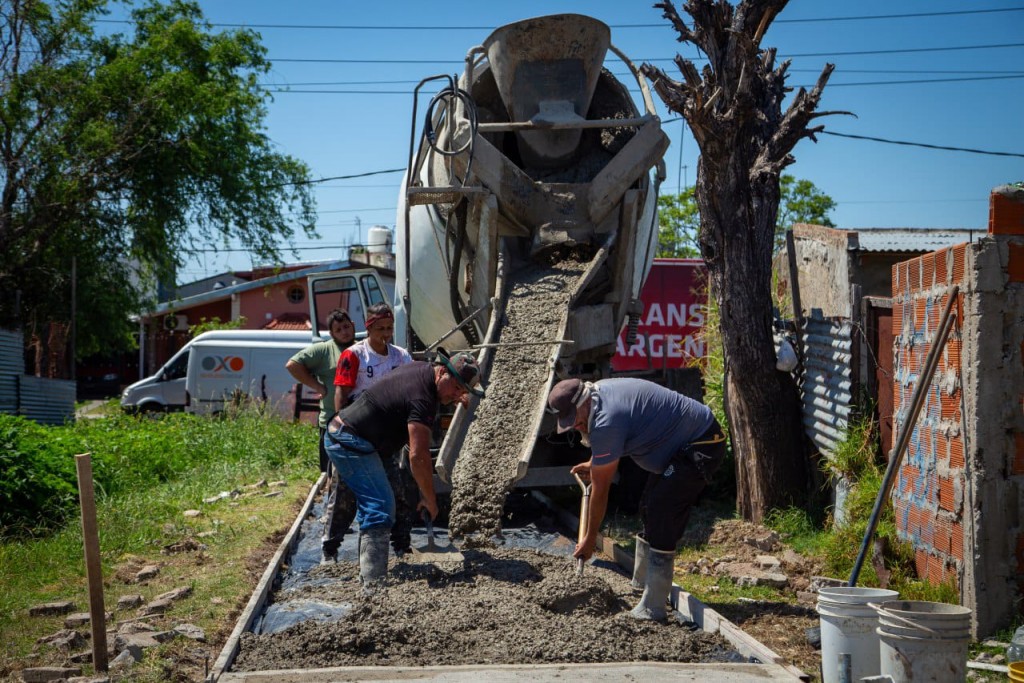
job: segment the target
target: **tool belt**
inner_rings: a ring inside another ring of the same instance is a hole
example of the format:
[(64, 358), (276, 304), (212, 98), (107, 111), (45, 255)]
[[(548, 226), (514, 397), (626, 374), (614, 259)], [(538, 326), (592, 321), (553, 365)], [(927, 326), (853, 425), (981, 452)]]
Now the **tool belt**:
[(724, 458), (725, 452), (725, 436), (718, 423), (714, 421), (707, 431), (696, 441), (690, 443), (684, 450), (689, 460), (708, 484)]

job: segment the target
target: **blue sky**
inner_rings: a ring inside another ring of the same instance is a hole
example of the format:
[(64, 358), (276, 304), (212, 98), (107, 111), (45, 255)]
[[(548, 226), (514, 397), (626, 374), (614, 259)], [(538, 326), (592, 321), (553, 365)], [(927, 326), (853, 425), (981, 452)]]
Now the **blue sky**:
[[(674, 32), (649, 1), (523, 1), (512, 3), (450, 1), (442, 3), (232, 0), (199, 0), (210, 23), (251, 26), (260, 33), (274, 67), (264, 82), (273, 93), (266, 130), (279, 149), (310, 164), (315, 179), (405, 167), (410, 135), (413, 87), (422, 77), (458, 71), (467, 49), (482, 42), (496, 26), (534, 16), (567, 12), (588, 14), (612, 26), (612, 43), (636, 62), (650, 61), (676, 75), (671, 59), (678, 52), (703, 64), (693, 46), (677, 44)], [(903, 141), (1024, 154), (1024, 0), (943, 0), (883, 1), (793, 0), (772, 26), (762, 45), (777, 47), (781, 57), (794, 55), (789, 84), (811, 86), (826, 61), (837, 65), (821, 109), (853, 111), (858, 117), (826, 117), (826, 130)], [(925, 149), (822, 135), (817, 144), (805, 139), (797, 146), (791, 174), (810, 180), (839, 203), (832, 220), (840, 227), (986, 227), (989, 191), (998, 184), (1024, 179), (1024, 159)], [(372, 225), (394, 226), (400, 172), (324, 183), (316, 185), (320, 241), (297, 240), (301, 262), (340, 257), (341, 245), (361, 242)], [(655, 98), (672, 143), (666, 155), (668, 174), (663, 193), (695, 182), (698, 148), (680, 121)], [(246, 252), (222, 252), (195, 259), (180, 272), (182, 282), (252, 264)], [(966, 11), (973, 13), (896, 18), (891, 15)], [(626, 68), (611, 55), (606, 63), (618, 75)], [(888, 17), (825, 21), (834, 17), (881, 17)], [(364, 63), (314, 60), (360, 60)]]

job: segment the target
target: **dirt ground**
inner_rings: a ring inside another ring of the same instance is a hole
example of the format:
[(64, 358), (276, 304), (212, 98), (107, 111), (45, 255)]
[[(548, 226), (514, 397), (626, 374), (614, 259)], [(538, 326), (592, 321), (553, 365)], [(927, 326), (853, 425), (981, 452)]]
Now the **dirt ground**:
[[(783, 540), (775, 533), (765, 527), (734, 519), (697, 519), (691, 525), (683, 539), (686, 545), (703, 547), (702, 557), (712, 562), (753, 563), (758, 556), (770, 555), (781, 560), (780, 570), (788, 576), (788, 585), (778, 591), (779, 600), (716, 601), (713, 595), (702, 595), (703, 602), (814, 679), (819, 680), (820, 651), (809, 642), (807, 632), (819, 624), (814, 599), (808, 591), (811, 577), (822, 574), (821, 562), (803, 556), (786, 547)], [(686, 589), (688, 576), (699, 572), (698, 563), (677, 561), (676, 582)]]
[(313, 570), (330, 583), (306, 587), (288, 599), (307, 599), (326, 603), (351, 605), (351, 612), (336, 622), (304, 622), (270, 635), (244, 634), (234, 670), (256, 670), (363, 665), (401, 666), (575, 662), (658, 661), (695, 662), (738, 661), (722, 637), (691, 630), (690, 624), (658, 624), (631, 619), (627, 613), (636, 600), (627, 578), (609, 569), (589, 564), (582, 577), (576, 575), (571, 558), (548, 555), (525, 549), (502, 548), (491, 550), (467, 550), (465, 564), (391, 564), (388, 589), (368, 597), (362, 594), (355, 564), (342, 562)]

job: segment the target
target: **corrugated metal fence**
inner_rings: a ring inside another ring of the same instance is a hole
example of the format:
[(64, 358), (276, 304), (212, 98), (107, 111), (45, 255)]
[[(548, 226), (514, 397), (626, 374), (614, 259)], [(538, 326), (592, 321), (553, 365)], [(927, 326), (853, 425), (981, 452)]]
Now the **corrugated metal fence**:
[(803, 405), (803, 421), (807, 434), (822, 452), (828, 454), (833, 452), (837, 444), (843, 440), (850, 416), (853, 399), (852, 380), (852, 326), (850, 321), (845, 319), (812, 317), (805, 320), (803, 334), (805, 357), (801, 386)]
[(68, 380), (41, 378), (24, 374), (24, 348), (23, 335), (19, 332), (0, 329), (0, 413), (17, 414), (44, 424), (61, 424), (74, 419), (76, 382)]

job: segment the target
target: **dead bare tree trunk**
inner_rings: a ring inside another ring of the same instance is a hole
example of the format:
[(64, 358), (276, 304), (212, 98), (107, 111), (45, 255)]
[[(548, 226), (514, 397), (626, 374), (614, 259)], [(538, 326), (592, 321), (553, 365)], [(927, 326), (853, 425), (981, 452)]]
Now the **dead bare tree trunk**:
[(780, 194), (780, 171), (795, 160), (789, 153), (800, 139), (813, 136), (824, 127), (807, 127), (813, 118), (835, 112), (815, 113), (822, 91), (834, 67), (827, 63), (812, 91), (799, 90), (783, 114), (782, 102), (789, 89), (784, 85), (789, 61), (775, 67), (775, 49), (761, 49), (760, 42), (771, 22), (785, 6), (788, 0), (745, 0), (735, 7), (724, 0), (689, 0), (682, 6), (692, 19), (692, 28), (683, 20), (670, 0), (656, 4), (678, 33), (681, 42), (693, 43), (706, 54), (710, 64), (699, 72), (692, 62), (677, 55), (675, 61), (684, 79), (680, 82), (669, 78), (663, 71), (646, 63), (641, 67), (668, 108), (684, 116), (701, 150), (695, 195), (700, 214), (699, 244), (710, 275), (711, 290), (719, 307), (726, 363), (727, 405), (737, 466), (738, 508), (744, 518), (759, 522), (770, 508), (802, 502), (808, 485), (796, 388), (788, 374), (777, 372), (772, 332), (771, 259)]

